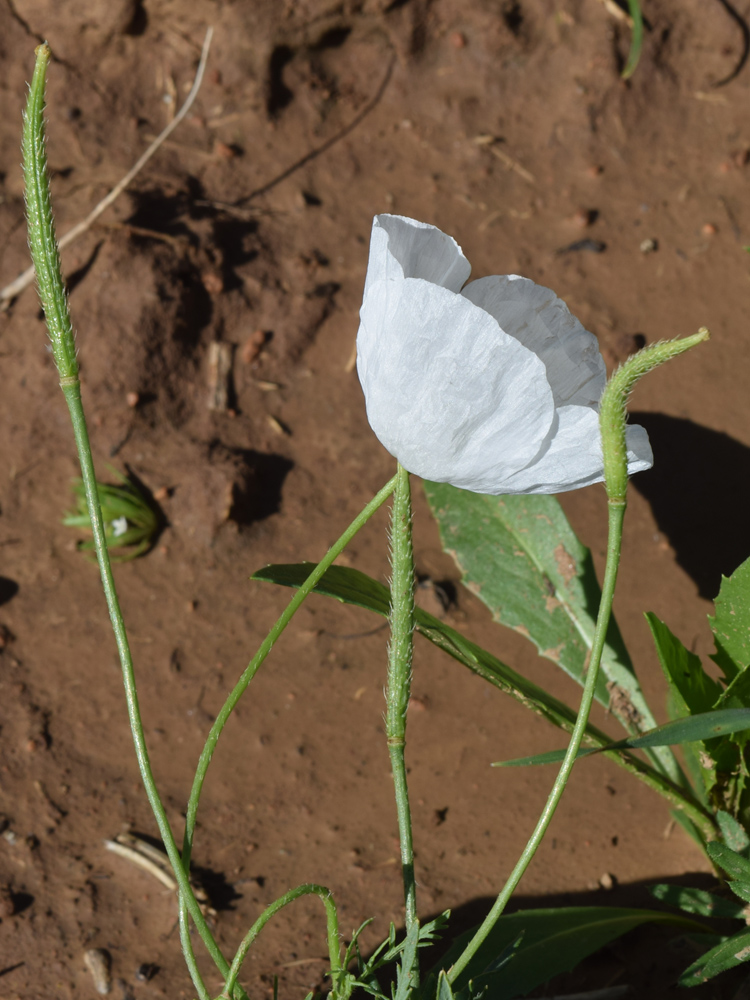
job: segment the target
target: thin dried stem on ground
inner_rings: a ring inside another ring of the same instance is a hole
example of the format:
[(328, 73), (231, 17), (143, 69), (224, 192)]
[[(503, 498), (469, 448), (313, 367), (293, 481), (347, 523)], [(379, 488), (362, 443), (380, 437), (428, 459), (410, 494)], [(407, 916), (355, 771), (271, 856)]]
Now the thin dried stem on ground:
[[(192, 87), (181, 109), (155, 139), (134, 165), (115, 187), (98, 203), (88, 216), (60, 238), (58, 246), (62, 250), (83, 234), (124, 191), (182, 121), (190, 110), (197, 96), (202, 84), (214, 29), (209, 27), (206, 33), (198, 66)], [(0, 290), (0, 310), (7, 309), (11, 301), (33, 282), (35, 271), (33, 265), (28, 268), (15, 280)]]

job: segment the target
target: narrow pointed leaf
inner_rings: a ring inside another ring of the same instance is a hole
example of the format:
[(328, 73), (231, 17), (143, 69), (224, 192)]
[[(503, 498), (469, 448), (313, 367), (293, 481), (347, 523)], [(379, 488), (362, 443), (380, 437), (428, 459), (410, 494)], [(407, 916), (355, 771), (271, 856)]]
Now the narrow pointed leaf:
[(713, 862), (733, 878), (750, 884), (750, 861), (720, 842), (712, 842), (707, 845), (707, 851)]
[[(724, 709), (678, 719), (655, 728), (637, 737), (630, 737), (604, 746), (579, 750), (577, 757), (582, 757), (601, 752), (675, 745), (705, 740), (750, 729), (750, 707), (739, 709)], [(539, 765), (560, 762), (564, 757), (567, 750), (561, 749), (540, 754), (492, 764), (499, 767)]]
[[(589, 550), (576, 537), (558, 501), (553, 496), (490, 496), (461, 491), (449, 485), (424, 482), (425, 493), (439, 527), (443, 549), (453, 557), (461, 571), (464, 584), (486, 604), (495, 619), (533, 641), (540, 655), (549, 659), (580, 684), (584, 683), (601, 594)], [(650, 729), (657, 724), (645, 701), (614, 617), (608, 631), (595, 697), (616, 716), (629, 734)], [(654, 763), (679, 784), (684, 780), (672, 752), (664, 748), (651, 754)]]
[(679, 980), (679, 985), (685, 987), (699, 985), (713, 978), (722, 972), (737, 966), (750, 959), (750, 929), (740, 932), (717, 945), (692, 964), (683, 974)]
[[(516, 672), (485, 650), (437, 618), (418, 608), (414, 612), (417, 631), (474, 673), (564, 731), (570, 733), (575, 723), (576, 712)], [(389, 608), (389, 591), (383, 585), (357, 570), (346, 567), (332, 566), (315, 587), (315, 592), (375, 612), (387, 618)], [(674, 787), (659, 771), (626, 751), (612, 751), (610, 758), (674, 802)], [(315, 564), (304, 563), (267, 566), (253, 574), (252, 579), (298, 588), (308, 577)], [(606, 748), (611, 744), (611, 738), (589, 722), (584, 737), (585, 744)], [(714, 835), (713, 824), (706, 813), (706, 825), (703, 829), (704, 839)]]
[(645, 617), (650, 627), (662, 669), (670, 687), (675, 689), (683, 708), (681, 715), (695, 714), (712, 710), (723, 693), (722, 687), (706, 673), (701, 664), (700, 658), (686, 649), (680, 641), (660, 619), (652, 613), (646, 613)]

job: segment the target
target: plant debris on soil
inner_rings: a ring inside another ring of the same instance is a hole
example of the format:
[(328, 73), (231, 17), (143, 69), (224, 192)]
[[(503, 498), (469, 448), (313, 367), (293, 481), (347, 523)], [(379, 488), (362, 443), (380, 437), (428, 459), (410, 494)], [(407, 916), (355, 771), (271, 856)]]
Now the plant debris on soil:
[[(19, 150), (22, 109), (36, 45), (46, 38), (53, 51), (48, 90), (49, 158), (60, 235), (88, 214), (178, 110), (192, 82), (207, 25), (215, 29), (206, 77), (191, 113), (118, 201), (63, 255), (97, 468), (132, 473), (158, 505), (164, 527), (149, 555), (116, 567), (156, 776), (177, 835), (204, 736), (224, 698), (289, 597), (248, 577), (264, 563), (317, 560), (394, 470), (369, 428), (353, 363), (372, 215), (391, 211), (438, 225), (461, 243), (479, 275), (517, 272), (553, 288), (596, 336), (610, 366), (644, 344), (710, 327), (712, 343), (645, 381), (632, 402), (655, 447), (656, 467), (632, 483), (616, 612), (649, 700), (664, 721), (664, 690), (642, 612), (653, 610), (698, 654), (708, 654), (704, 617), (720, 583), (750, 552), (745, 500), (750, 469), (748, 278), (750, 140), (743, 7), (692, 0), (649, 0), (641, 64), (627, 83), (619, 77), (629, 49), (628, 25), (595, 0), (190, 0), (90, 0), (76, 5), (10, 0), (0, 7), (4, 115), (0, 127), (0, 285), (28, 267)], [(156, 831), (132, 751), (117, 660), (95, 567), (76, 551), (78, 535), (62, 525), (77, 470), (72, 434), (31, 287), (0, 313), (0, 741), (0, 994), (12, 1000), (94, 996), (93, 953), (117, 997), (193, 996), (179, 949), (175, 892), (104, 845), (127, 831), (152, 844)], [(372, 916), (361, 945), (373, 948), (403, 916), (396, 819), (382, 723), (386, 633), (364, 612), (315, 597), (304, 605), (231, 719), (208, 773), (193, 858), (220, 945), (230, 954), (263, 907), (293, 885), (313, 880), (333, 889), (345, 936)], [(489, 763), (554, 748), (560, 735), (438, 652), (418, 646), (407, 750), (414, 811), (420, 910), (427, 916), (452, 908), (459, 930), (480, 920), (525, 843), (553, 778), (542, 771), (492, 771)], [(518, 905), (594, 902), (648, 906), (647, 885), (660, 880), (708, 884), (710, 867), (655, 796), (604, 759), (578, 766), (547, 839), (522, 885)], [(579, 690), (463, 591), (416, 488), (416, 558), (419, 575), (457, 597), (446, 605), (424, 586), (418, 599), (571, 704)], [(250, 996), (292, 998), (323, 986), (327, 964), (322, 911), (304, 899), (266, 926), (244, 969)], [(696, 953), (651, 928), (625, 938), (550, 988), (557, 994), (629, 983), (638, 998), (662, 998)], [(593, 487), (561, 499), (601, 571), (607, 529), (603, 490)], [(345, 553), (345, 562), (387, 580), (386, 512), (381, 512)], [(737, 981), (728, 978), (692, 990), (695, 999), (731, 997)], [(222, 986), (200, 952), (210, 990)], [(618, 732), (601, 711), (595, 724)]]

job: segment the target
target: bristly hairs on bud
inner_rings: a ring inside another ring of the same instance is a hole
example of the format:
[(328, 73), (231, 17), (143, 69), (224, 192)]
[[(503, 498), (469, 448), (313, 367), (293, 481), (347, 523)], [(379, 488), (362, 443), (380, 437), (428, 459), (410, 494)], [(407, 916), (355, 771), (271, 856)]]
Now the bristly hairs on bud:
[(710, 335), (707, 328), (703, 327), (695, 334), (684, 338), (659, 342), (646, 347), (631, 357), (613, 373), (602, 395), (599, 414), (604, 464), (605, 486), (610, 502), (624, 504), (628, 482), (626, 433), (627, 411), (627, 402), (636, 383), (641, 377), (670, 359), (709, 339)]

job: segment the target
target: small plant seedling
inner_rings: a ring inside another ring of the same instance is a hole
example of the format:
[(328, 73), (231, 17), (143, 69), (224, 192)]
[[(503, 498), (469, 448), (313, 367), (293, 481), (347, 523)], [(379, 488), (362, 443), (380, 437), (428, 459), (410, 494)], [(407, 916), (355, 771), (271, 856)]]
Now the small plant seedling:
[[(159, 517), (158, 513), (135, 482), (114, 469), (110, 470), (120, 481), (120, 485), (107, 484), (97, 481), (96, 485), (104, 523), (104, 533), (108, 550), (115, 550), (112, 558), (116, 561), (128, 561), (146, 553), (152, 548), (159, 530)], [(73, 481), (76, 507), (63, 518), (63, 524), (92, 532), (91, 520), (87, 508), (85, 489), (81, 478)], [(78, 543), (81, 550), (93, 550), (96, 543), (92, 539)]]

